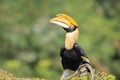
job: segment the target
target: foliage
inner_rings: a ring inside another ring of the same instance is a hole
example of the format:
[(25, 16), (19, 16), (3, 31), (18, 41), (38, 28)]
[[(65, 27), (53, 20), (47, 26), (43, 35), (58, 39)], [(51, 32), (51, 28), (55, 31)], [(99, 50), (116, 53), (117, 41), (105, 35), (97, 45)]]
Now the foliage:
[(120, 79), (119, 75), (120, 71), (119, 67), (120, 65), (120, 35), (119, 37), (120, 31), (120, 22), (119, 24), (120, 18), (120, 1), (118, 0), (78, 0), (74, 1), (70, 0), (63, 0), (65, 1), (59, 0), (0, 0), (0, 63), (0, 67), (11, 72), (17, 76), (20, 77), (41, 77), (49, 80), (53, 80), (54, 79), (50, 76), (54, 76), (55, 80), (59, 79), (63, 71), (59, 57), (59, 52), (60, 46), (64, 44), (64, 42), (65, 32), (56, 25), (50, 24), (49, 23), (49, 19), (54, 17), (56, 14), (61, 13), (65, 13), (69, 15), (77, 21), (79, 25), (80, 33), (79, 39), (78, 42), (84, 49), (87, 53), (91, 62), (91, 64), (99, 70), (109, 72), (117, 76), (118, 79)]

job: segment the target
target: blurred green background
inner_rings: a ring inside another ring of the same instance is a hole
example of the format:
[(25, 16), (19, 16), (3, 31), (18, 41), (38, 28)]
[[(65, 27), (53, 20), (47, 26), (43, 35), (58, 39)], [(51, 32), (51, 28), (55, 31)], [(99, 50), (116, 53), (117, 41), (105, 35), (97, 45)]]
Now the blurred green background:
[(120, 78), (120, 0), (65, 0), (0, 0), (0, 68), (4, 69), (12, 73), (18, 77), (39, 77), (43, 78), (47, 80), (59, 80), (60, 76), (61, 76), (63, 71), (60, 60), (59, 54), (60, 48), (64, 43), (65, 31), (60, 28), (59, 26), (52, 24), (49, 23), (49, 19), (55, 17), (55, 15), (61, 13), (65, 13), (69, 15), (78, 22), (80, 31), (80, 34), (78, 42), (84, 49), (88, 55), (91, 62), (94, 67), (101, 71), (107, 72), (116, 75), (119, 80)]

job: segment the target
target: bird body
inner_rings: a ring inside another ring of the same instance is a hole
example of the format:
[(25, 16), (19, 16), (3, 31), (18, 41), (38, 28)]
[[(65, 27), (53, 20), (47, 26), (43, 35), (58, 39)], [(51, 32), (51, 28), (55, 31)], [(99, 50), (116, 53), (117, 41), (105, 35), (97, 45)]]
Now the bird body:
[(66, 32), (66, 36), (64, 45), (62, 46), (60, 52), (60, 56), (62, 61), (62, 65), (64, 70), (63, 74), (61, 78), (61, 80), (65, 80), (63, 79), (71, 75), (78, 69), (80, 65), (82, 65), (86, 63), (89, 64), (89, 60), (85, 52), (82, 48), (77, 42), (77, 41), (79, 34), (78, 24), (69, 16), (65, 14), (58, 14), (55, 18), (51, 19), (50, 22), (56, 24), (60, 25)]
[(86, 54), (82, 48), (81, 49), (81, 45), (80, 47), (76, 42), (71, 50), (70, 48), (69, 50), (65, 48), (65, 44), (61, 49), (60, 53), (60, 57), (62, 58), (62, 64), (64, 69), (69, 69), (75, 71), (76, 71), (81, 64), (85, 63), (85, 62), (82, 58), (81, 56), (83, 56), (87, 58)]

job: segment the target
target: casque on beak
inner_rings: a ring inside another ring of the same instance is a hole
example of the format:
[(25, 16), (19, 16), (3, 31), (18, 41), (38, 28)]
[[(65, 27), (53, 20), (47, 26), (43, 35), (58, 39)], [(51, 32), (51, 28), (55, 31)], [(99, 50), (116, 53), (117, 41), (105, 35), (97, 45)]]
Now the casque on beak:
[(50, 22), (61, 26), (61, 27), (66, 28), (78, 27), (78, 25), (72, 18), (65, 14), (58, 14), (56, 17), (51, 19)]

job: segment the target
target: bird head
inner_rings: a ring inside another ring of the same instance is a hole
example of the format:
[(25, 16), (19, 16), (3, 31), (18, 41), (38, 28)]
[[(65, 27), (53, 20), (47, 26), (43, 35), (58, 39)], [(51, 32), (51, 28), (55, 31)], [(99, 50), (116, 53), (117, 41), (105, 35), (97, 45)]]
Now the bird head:
[(58, 14), (56, 17), (51, 19), (50, 22), (61, 26), (66, 32), (72, 32), (76, 30), (77, 27), (78, 29), (78, 24), (69, 16), (65, 14)]

